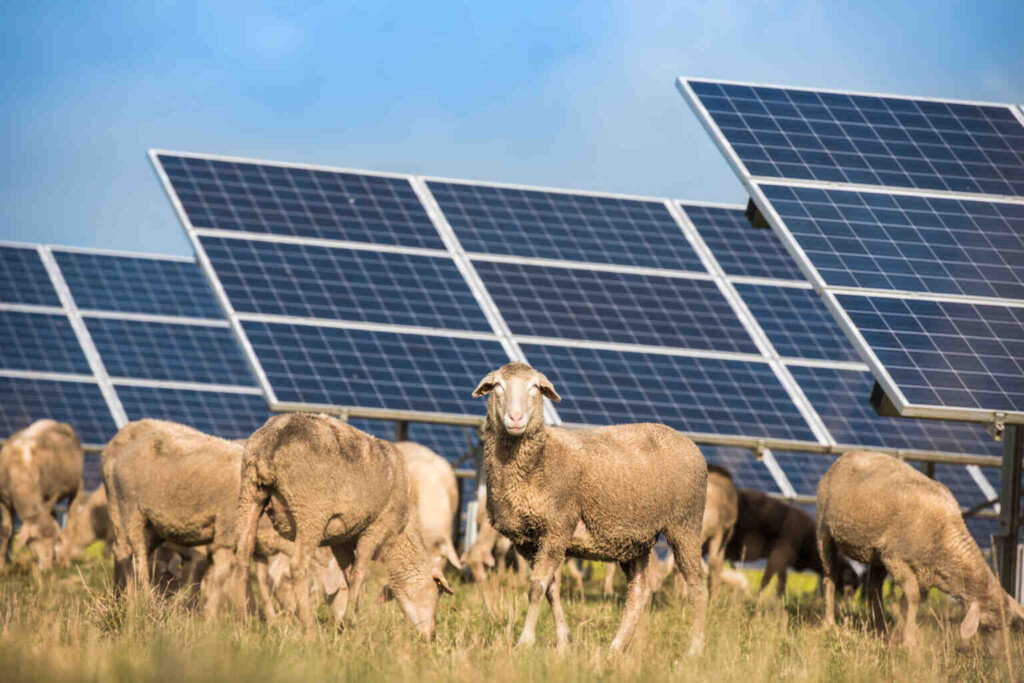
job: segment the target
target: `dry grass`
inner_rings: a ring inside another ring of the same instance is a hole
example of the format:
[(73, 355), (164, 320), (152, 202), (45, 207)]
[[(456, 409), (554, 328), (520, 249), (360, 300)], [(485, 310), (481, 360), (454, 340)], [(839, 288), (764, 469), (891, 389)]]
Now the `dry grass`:
[[(614, 659), (604, 654), (617, 626), (622, 602), (599, 599), (599, 569), (587, 588), (586, 601), (569, 600), (566, 611), (574, 632), (571, 653), (559, 659), (551, 649), (554, 637), (550, 614), (542, 613), (538, 648), (521, 652), (513, 646), (525, 612), (525, 591), (504, 581), (486, 588), (493, 615), (484, 607), (479, 587), (465, 583), (440, 609), (436, 642), (417, 641), (393, 604), (377, 607), (371, 600), (352, 626), (338, 632), (325, 618), (309, 633), (290, 623), (271, 627), (264, 624), (245, 625), (229, 617), (210, 623), (178, 601), (154, 599), (130, 608), (111, 599), (108, 564), (94, 556), (70, 569), (37, 581), (22, 563), (0, 575), (0, 679), (7, 681), (166, 681), (176, 683), (231, 680), (294, 681), (349, 679), (364, 681), (392, 679), (473, 681), (684, 680), (794, 681), (959, 680), (1008, 680), (1007, 662), (988, 659), (974, 642), (964, 649), (955, 640), (960, 608), (933, 594), (919, 615), (927, 648), (917, 660), (902, 648), (890, 647), (867, 631), (864, 606), (844, 605), (840, 627), (830, 630), (820, 627), (821, 603), (814, 590), (816, 579), (792, 574), (785, 603), (722, 595), (711, 605), (706, 653), (695, 661), (685, 658), (689, 622), (672, 594), (658, 598), (629, 653)], [(1017, 679), (1024, 659), (1024, 636), (1014, 633), (1012, 647)]]

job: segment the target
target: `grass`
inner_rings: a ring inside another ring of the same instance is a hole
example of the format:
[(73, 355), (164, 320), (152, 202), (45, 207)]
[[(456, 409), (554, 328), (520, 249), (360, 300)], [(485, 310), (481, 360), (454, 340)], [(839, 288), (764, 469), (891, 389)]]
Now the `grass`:
[[(338, 631), (324, 616), (315, 628), (305, 632), (294, 623), (246, 625), (229, 615), (212, 622), (187, 609), (182, 600), (150, 598), (131, 607), (111, 597), (109, 564), (93, 549), (84, 561), (40, 579), (34, 578), (23, 560), (0, 575), (0, 679), (7, 681), (166, 681), (170, 683), (235, 680), (278, 682), (336, 680), (518, 681), (667, 680), (807, 681), (830, 680), (994, 681), (1011, 679), (1006, 661), (988, 659), (976, 642), (959, 646), (956, 633), (962, 609), (933, 593), (918, 615), (926, 645), (919, 658), (870, 634), (863, 604), (843, 604), (837, 628), (821, 627), (822, 602), (816, 592), (817, 578), (791, 574), (784, 603), (721, 593), (710, 606), (706, 654), (693, 660), (685, 658), (690, 622), (670, 589), (656, 599), (628, 654), (612, 658), (605, 654), (621, 615), (621, 599), (605, 601), (600, 598), (600, 567), (587, 585), (586, 600), (572, 599), (565, 604), (573, 635), (572, 651), (561, 659), (553, 653), (554, 633), (549, 610), (542, 611), (537, 647), (523, 651), (513, 647), (525, 613), (525, 589), (499, 579), (486, 587), (491, 613), (485, 608), (478, 585), (456, 583), (456, 596), (443, 599), (438, 618), (437, 638), (432, 644), (418, 641), (393, 603), (378, 607), (371, 599), (353, 623)], [(1012, 634), (1015, 677), (1024, 681), (1024, 636)], [(761, 576), (751, 571), (751, 584), (757, 586)]]

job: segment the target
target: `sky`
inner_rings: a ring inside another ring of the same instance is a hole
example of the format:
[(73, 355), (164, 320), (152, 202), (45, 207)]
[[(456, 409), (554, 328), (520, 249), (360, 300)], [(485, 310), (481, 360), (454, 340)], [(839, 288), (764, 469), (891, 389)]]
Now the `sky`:
[(191, 249), (145, 154), (150, 148), (213, 153), (293, 162), (735, 203), (746, 201), (742, 187), (673, 84), (679, 75), (860, 91), (1024, 103), (1024, 2), (901, 2), (894, 0), (841, 3), (735, 0), (698, 3), (631, 0), (624, 2), (466, 2), (262, 3), (248, 2), (8, 3), (0, 11), (6, 31), (0, 49), (1, 152), (8, 161), (0, 172), (1, 239), (188, 255)]

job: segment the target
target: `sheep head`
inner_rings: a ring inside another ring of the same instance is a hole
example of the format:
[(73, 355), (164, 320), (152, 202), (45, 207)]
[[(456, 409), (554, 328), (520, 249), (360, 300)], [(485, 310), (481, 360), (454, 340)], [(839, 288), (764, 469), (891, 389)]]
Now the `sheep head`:
[(992, 656), (1002, 656), (1005, 652), (1009, 623), (1016, 619), (1024, 619), (1024, 608), (1008, 594), (998, 588), (997, 598), (985, 600), (972, 600), (969, 604), (963, 621), (960, 626), (960, 638), (965, 641), (979, 633), (986, 651)]
[(536, 428), (543, 424), (543, 396), (555, 402), (560, 401), (560, 397), (546, 376), (524, 363), (512, 362), (490, 373), (482, 379), (473, 393), (474, 397), (489, 395), (488, 406), (488, 421), (492, 424), (499, 424), (509, 436), (518, 437), (527, 432), (529, 427)]

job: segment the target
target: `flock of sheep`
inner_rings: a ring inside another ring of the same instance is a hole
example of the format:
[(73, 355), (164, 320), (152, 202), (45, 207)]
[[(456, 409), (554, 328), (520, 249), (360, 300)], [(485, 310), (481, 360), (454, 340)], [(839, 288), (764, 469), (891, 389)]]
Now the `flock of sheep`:
[[(82, 448), (70, 426), (43, 419), (9, 438), (0, 454), (0, 568), (7, 561), (15, 514), (22, 524), (13, 549), (28, 545), (41, 571), (67, 562), (98, 537), (113, 549), (115, 588), (130, 601), (139, 589), (181, 587), (213, 615), (226, 604), (276, 619), (281, 611), (294, 612), (305, 625), (313, 620), (312, 591), (323, 596), (336, 620), (344, 619), (350, 598), (358, 606), (370, 560), (379, 560), (387, 573), (386, 598), (394, 598), (420, 635), (432, 638), (440, 594), (452, 592), (443, 572), (446, 563), (467, 568), (478, 582), (498, 560), (529, 567), (529, 602), (519, 644), (532, 645), (543, 599), (551, 605), (559, 651), (569, 644), (570, 632), (560, 600), (560, 570), (566, 563), (577, 586), (583, 583), (573, 558), (609, 562), (607, 591), (617, 563), (627, 582), (625, 607), (611, 650), (626, 649), (653, 595), (674, 565), (691, 617), (690, 655), (702, 652), (709, 592), (746, 579), (724, 568), (725, 559), (768, 559), (761, 589), (777, 574), (781, 593), (788, 568), (817, 570), (823, 577), (826, 623), (834, 623), (836, 591), (858, 581), (845, 557), (868, 565), (865, 593), (875, 625), (884, 630), (880, 585), (888, 572), (903, 591), (895, 636), (910, 648), (919, 644), (915, 616), (921, 593), (934, 585), (960, 601), (966, 609), (959, 635), (966, 640), (978, 632), (991, 655), (1006, 651), (1009, 622), (1024, 611), (1001, 587), (963, 523), (957, 502), (946, 488), (893, 457), (856, 451), (840, 457), (819, 482), (817, 523), (801, 509), (760, 493), (736, 489), (727, 471), (708, 466), (694, 442), (661, 424), (632, 424), (572, 431), (543, 424), (543, 399), (561, 400), (549, 379), (526, 364), (511, 363), (486, 375), (472, 395), (488, 397), (482, 441), (487, 504), (481, 505), (477, 543), (460, 559), (451, 541), (458, 503), (454, 471), (442, 458), (417, 443), (381, 441), (331, 416), (296, 413), (275, 416), (246, 440), (227, 441), (178, 424), (148, 419), (126, 424), (102, 453), (103, 485), (89, 495), (82, 490)], [(52, 511), (60, 499), (72, 499), (66, 529), (60, 530)], [(653, 546), (661, 536), (671, 549), (670, 565), (658, 559)]]

